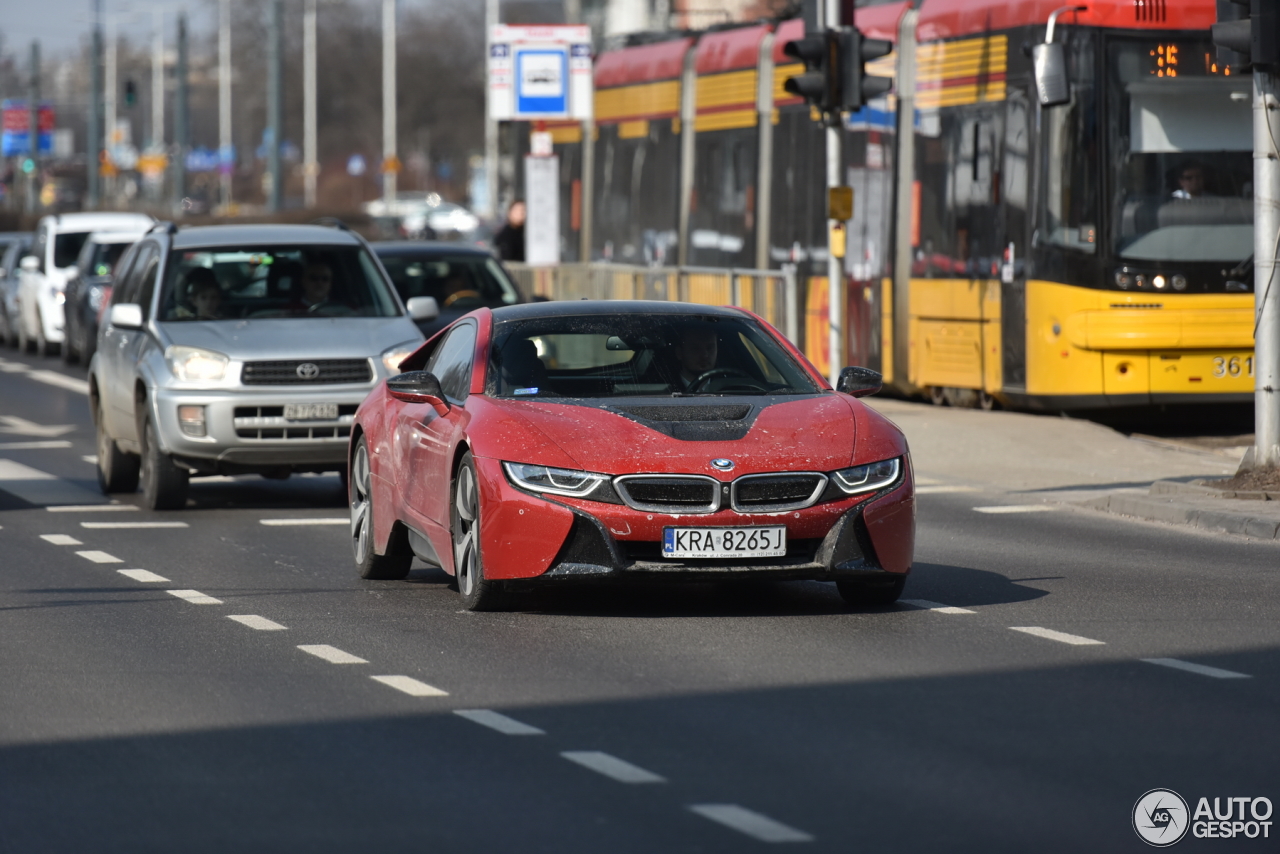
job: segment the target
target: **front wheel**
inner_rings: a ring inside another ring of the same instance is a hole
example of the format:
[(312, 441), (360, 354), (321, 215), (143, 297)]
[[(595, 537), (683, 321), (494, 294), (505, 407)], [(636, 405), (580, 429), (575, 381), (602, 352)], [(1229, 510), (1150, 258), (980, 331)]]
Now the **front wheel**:
[(365, 439), (362, 435), (358, 440), (347, 481), (351, 518), (351, 534), (355, 561), (361, 578), (379, 580), (396, 580), (405, 578), (409, 572), (413, 557), (409, 555), (392, 554), (382, 555), (377, 554), (374, 543), (374, 512), (368, 449)]
[(158, 444), (154, 427), (149, 417), (144, 420), (142, 432), (143, 441), (141, 467), (141, 477), (145, 504), (151, 510), (171, 510), (185, 507), (189, 484), (189, 471), (175, 464), (171, 457), (161, 451)]
[(480, 545), (481, 513), (478, 484), (472, 455), (468, 451), (463, 457), (453, 481), (451, 508), (451, 527), (454, 555), (455, 578), (465, 609), (473, 611), (497, 610), (502, 607), (503, 591), (500, 583), (487, 580), (484, 576), (483, 563)]
[(837, 588), (841, 596), (847, 604), (853, 607), (881, 607), (891, 605), (899, 599), (905, 587), (906, 576), (889, 581), (870, 582), (856, 581), (836, 581)]

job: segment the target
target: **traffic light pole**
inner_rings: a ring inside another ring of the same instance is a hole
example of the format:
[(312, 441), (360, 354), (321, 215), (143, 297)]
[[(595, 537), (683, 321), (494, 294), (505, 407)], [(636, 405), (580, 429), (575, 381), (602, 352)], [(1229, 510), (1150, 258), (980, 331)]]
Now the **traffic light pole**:
[(1246, 458), (1244, 468), (1275, 468), (1280, 466), (1280, 284), (1277, 267), (1277, 251), (1280, 236), (1280, 150), (1277, 146), (1280, 133), (1280, 78), (1273, 72), (1255, 68), (1253, 75), (1254, 144), (1255, 280), (1255, 441), (1252, 463)]
[[(836, 256), (833, 238), (837, 226), (842, 224), (836, 220), (828, 219), (828, 265), (829, 377), (832, 387), (836, 387), (844, 359), (845, 318), (843, 309), (844, 295), (843, 258)], [(831, 190), (842, 185), (842, 144), (841, 111), (835, 110), (830, 115), (826, 131), (826, 181), (829, 199)], [(823, 28), (837, 28), (840, 24), (840, 0), (823, 0), (820, 23)]]

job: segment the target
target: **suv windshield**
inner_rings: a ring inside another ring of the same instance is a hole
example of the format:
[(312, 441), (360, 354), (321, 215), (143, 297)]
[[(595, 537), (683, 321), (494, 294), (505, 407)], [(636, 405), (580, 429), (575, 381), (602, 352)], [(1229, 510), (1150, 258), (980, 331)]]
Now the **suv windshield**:
[(209, 320), (234, 320), (252, 318), (307, 318), (340, 316), (391, 317), (401, 313), (375, 262), (363, 248), (354, 246), (256, 247), (173, 251), (166, 270), (158, 317), (168, 321)]
[(91, 232), (70, 232), (66, 233), (58, 233), (55, 238), (54, 249), (54, 265), (59, 268), (65, 268), (74, 265), (81, 251)]
[(426, 296), (434, 297), (441, 309), (468, 311), (481, 307), (491, 308), (519, 303), (519, 292), (495, 260), (484, 255), (424, 253), (420, 254), (388, 252), (378, 254), (402, 299)]
[(807, 394), (819, 391), (803, 369), (754, 320), (735, 318), (631, 313), (605, 316), (572, 316), (497, 323), (489, 371), (489, 393), (502, 397), (570, 398), (687, 395)]
[(1158, 42), (1123, 41), (1110, 44), (1112, 132), (1116, 182), (1113, 234), (1117, 251), (1121, 258), (1143, 260), (1238, 262), (1253, 253), (1253, 224), (1251, 79), (1217, 63), (1214, 46), (1206, 41), (1170, 40)]
[(92, 276), (108, 276), (112, 274), (117, 263), (126, 250), (130, 248), (131, 243), (95, 243), (85, 271), (85, 275)]

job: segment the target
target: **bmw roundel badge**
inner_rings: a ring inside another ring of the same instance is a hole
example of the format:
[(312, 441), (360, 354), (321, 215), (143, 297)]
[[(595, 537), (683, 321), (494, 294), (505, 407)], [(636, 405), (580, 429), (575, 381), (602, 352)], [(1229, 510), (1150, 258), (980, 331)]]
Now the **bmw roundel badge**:
[(731, 460), (723, 458), (712, 459), (710, 463), (713, 468), (720, 471), (730, 471), (735, 467), (735, 463)]

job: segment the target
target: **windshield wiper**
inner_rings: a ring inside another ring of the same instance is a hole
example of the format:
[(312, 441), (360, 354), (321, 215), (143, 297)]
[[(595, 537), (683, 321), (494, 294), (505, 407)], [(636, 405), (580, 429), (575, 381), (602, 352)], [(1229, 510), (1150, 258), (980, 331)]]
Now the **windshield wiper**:
[(1233, 279), (1240, 276), (1246, 275), (1252, 271), (1254, 266), (1254, 255), (1252, 254), (1231, 269), (1223, 272), (1224, 277), (1228, 279)]

